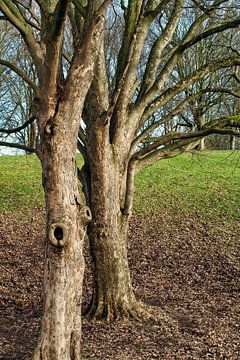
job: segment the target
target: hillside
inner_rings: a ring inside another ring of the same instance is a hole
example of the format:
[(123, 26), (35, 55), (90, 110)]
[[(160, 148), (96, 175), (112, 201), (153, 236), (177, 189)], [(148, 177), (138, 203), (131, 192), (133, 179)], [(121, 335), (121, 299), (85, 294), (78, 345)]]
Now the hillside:
[[(239, 196), (240, 176), (240, 152), (207, 152), (184, 155), (170, 160), (164, 160), (146, 169), (136, 177), (134, 214), (129, 233), (129, 260), (136, 296), (148, 304), (162, 309), (162, 322), (126, 322), (103, 324), (83, 320), (83, 355), (89, 359), (133, 360), (164, 359), (238, 359), (240, 351), (239, 345), (240, 341), (239, 329), (240, 309), (239, 293), (240, 287), (240, 252), (239, 247), (240, 225), (240, 200)], [(44, 213), (40, 166), (35, 156), (22, 156), (8, 157), (0, 157), (0, 264), (1, 270), (0, 293), (0, 360), (29, 360), (37, 338), (41, 315), (41, 290), (43, 274), (44, 244)], [(91, 268), (86, 245), (86, 271), (84, 287), (84, 305), (89, 302), (91, 291)]]
[[(171, 159), (160, 161), (153, 166), (146, 169), (136, 176), (136, 184), (134, 209), (137, 214), (146, 214), (152, 211), (157, 212), (167, 211), (179, 216), (193, 214), (209, 219), (233, 219), (238, 220), (240, 216), (240, 199), (239, 195), (240, 175), (240, 151), (214, 151), (199, 153), (187, 154)], [(43, 194), (41, 182), (41, 173), (40, 164), (37, 158), (32, 156), (0, 156), (0, 210), (22, 217), (26, 216), (36, 207), (43, 205)]]

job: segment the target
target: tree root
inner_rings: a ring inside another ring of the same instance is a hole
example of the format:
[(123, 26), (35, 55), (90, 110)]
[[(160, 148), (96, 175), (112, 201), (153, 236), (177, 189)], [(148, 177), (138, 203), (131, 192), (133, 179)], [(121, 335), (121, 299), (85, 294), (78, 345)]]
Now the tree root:
[(178, 328), (178, 322), (168, 315), (164, 310), (159, 307), (150, 306), (140, 301), (135, 300), (135, 301), (128, 302), (115, 304), (103, 304), (99, 303), (97, 304), (93, 304), (82, 314), (87, 318), (96, 321), (105, 321), (110, 322), (116, 320), (130, 321), (132, 320), (140, 322), (154, 322), (164, 324), (168, 327), (173, 328), (175, 332)]

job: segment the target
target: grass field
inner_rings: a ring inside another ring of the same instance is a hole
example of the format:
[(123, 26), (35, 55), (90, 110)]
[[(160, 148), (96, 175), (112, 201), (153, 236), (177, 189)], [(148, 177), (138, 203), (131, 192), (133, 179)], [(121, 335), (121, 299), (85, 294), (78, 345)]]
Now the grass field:
[[(136, 176), (135, 200), (134, 205), (135, 212), (145, 214), (154, 211), (161, 211), (173, 213), (175, 217), (197, 215), (201, 218), (216, 220), (226, 218), (240, 220), (240, 199), (239, 195), (240, 177), (240, 151), (213, 151), (190, 154), (185, 154), (176, 158), (160, 161), (151, 167), (147, 168)], [(28, 215), (32, 208), (43, 204), (43, 193), (41, 183), (41, 170), (39, 160), (33, 156), (1, 156), (0, 161), (0, 209), (12, 213), (21, 218)]]

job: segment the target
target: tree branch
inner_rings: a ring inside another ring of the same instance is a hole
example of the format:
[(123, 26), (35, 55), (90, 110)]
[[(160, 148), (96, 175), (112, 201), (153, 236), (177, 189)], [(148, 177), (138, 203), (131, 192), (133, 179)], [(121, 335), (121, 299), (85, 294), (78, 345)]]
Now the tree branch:
[(228, 29), (239, 27), (240, 23), (240, 18), (239, 18), (232, 21), (229, 21), (215, 27), (211, 27), (200, 34), (187, 41), (180, 45), (179, 50), (181, 52), (199, 42), (210, 36), (224, 31)]
[(156, 80), (149, 91), (136, 103), (135, 107), (137, 107), (138, 111), (142, 111), (144, 107), (146, 107), (151, 101), (161, 90), (166, 80), (179, 60), (181, 55), (186, 49), (208, 37), (212, 35), (217, 33), (222, 32), (227, 29), (232, 28), (238, 27), (240, 24), (240, 18), (223, 24), (206, 30), (200, 34), (186, 41), (189, 36), (188, 33), (185, 39), (185, 42), (180, 44), (174, 51), (171, 56), (168, 60), (158, 76)]
[[(173, 87), (170, 87), (164, 91), (157, 97), (155, 97), (154, 101), (146, 108), (141, 118), (141, 121), (147, 120), (151, 115), (155, 113), (158, 109), (164, 105), (171, 99), (179, 93), (188, 87), (192, 84), (203, 75), (206, 73), (216, 71), (223, 68), (230, 67), (234, 65), (240, 65), (240, 57), (230, 58), (211, 63), (204, 66), (199, 69)], [(138, 105), (132, 110), (131, 117), (135, 117), (140, 110)]]
[(31, 153), (35, 153), (36, 150), (33, 148), (31, 148), (27, 146), (15, 143), (11, 143), (2, 141), (0, 141), (0, 146), (7, 147), (15, 148), (26, 151), (27, 152)]
[[(144, 129), (142, 133), (137, 136), (133, 141), (131, 147), (133, 149), (151, 132), (158, 128), (160, 126), (169, 122), (172, 118), (178, 114), (187, 106), (192, 102), (203, 95), (203, 94), (211, 92), (216, 93), (222, 93), (231, 95), (235, 97), (240, 98), (240, 93), (237, 93), (229, 89), (221, 88), (222, 87), (218, 87), (214, 88), (210, 88), (204, 89), (199, 92), (189, 96), (181, 102), (170, 112), (165, 116), (159, 120), (155, 122), (148, 127)], [(144, 118), (140, 125), (141, 126), (145, 125), (144, 124), (144, 123), (147, 119)]]
[(134, 159), (139, 159), (145, 155), (153, 151), (163, 145), (172, 141), (176, 141), (184, 139), (193, 139), (195, 140), (199, 138), (207, 136), (214, 133), (219, 134), (224, 134), (222, 135), (228, 134), (240, 137), (240, 133), (227, 127), (240, 127), (240, 116), (228, 116), (230, 117), (225, 117), (218, 119), (212, 121), (203, 126), (202, 130), (197, 131), (193, 131), (185, 133), (171, 132), (169, 134), (161, 136), (158, 140), (144, 148), (136, 152), (132, 157)]
[(29, 125), (36, 119), (35, 116), (32, 116), (30, 119), (20, 126), (16, 128), (12, 129), (10, 129), (0, 128), (0, 133), (11, 134), (19, 132), (25, 128)]
[[(32, 23), (31, 24), (37, 28), (39, 31), (40, 29), (40, 23), (38, 18), (32, 7), (33, 6), (31, 6), (23, 1), (19, 0), (13, 0), (15, 4), (16, 3), (19, 9), (21, 5), (22, 9), (23, 8), (28, 11), (32, 18), (36, 21), (37, 25)], [(21, 12), (22, 16), (24, 16), (23, 13), (24, 12)], [(26, 17), (24, 17), (25, 19), (25, 21), (27, 21)], [(20, 6), (18, 6), (19, 4)]]
[(79, 12), (83, 18), (86, 18), (86, 13), (87, 15), (86, 10), (86, 9), (81, 3), (81, 1), (77, 0), (73, 0), (73, 2), (76, 8)]
[(120, 115), (115, 116), (111, 118), (110, 135), (111, 133), (111, 142), (115, 142), (124, 130), (124, 123), (119, 124), (123, 119), (122, 114), (127, 111), (127, 109), (135, 91), (137, 83), (137, 68), (142, 52), (143, 45), (148, 33), (149, 28), (154, 19), (153, 13), (144, 14), (145, 7), (145, 3), (138, 0), (132, 0), (128, 6), (128, 14), (126, 20), (125, 32), (118, 58), (117, 73), (117, 79), (115, 88), (110, 106), (110, 111), (107, 112), (111, 114), (115, 108)]
[(160, 37), (156, 40), (151, 50), (148, 60), (145, 72), (143, 78), (142, 85), (139, 93), (138, 98), (141, 98), (146, 91), (150, 88), (155, 78), (156, 72), (159, 65), (159, 60), (161, 59), (162, 53), (166, 46), (171, 40), (178, 23), (178, 20), (181, 14), (181, 10), (183, 2), (183, 0), (176, 0), (175, 5), (168, 22)]
[(155, 150), (155, 151), (148, 154), (141, 159), (136, 162), (137, 166), (136, 167), (136, 172), (138, 172), (144, 168), (150, 166), (154, 163), (159, 160), (164, 159), (175, 157), (182, 154), (182, 153), (193, 150), (199, 143), (199, 139), (195, 140), (189, 139), (185, 140), (183, 140), (173, 144), (169, 144), (167, 145), (163, 148)]
[(131, 214), (133, 201), (134, 184), (134, 180), (135, 170), (136, 161), (130, 159), (129, 163), (128, 164), (127, 174), (126, 185), (125, 198), (124, 207), (122, 210), (123, 215), (129, 216)]
[(0, 64), (7, 67), (13, 71), (19, 76), (35, 91), (36, 91), (36, 87), (37, 88), (35, 84), (28, 76), (24, 71), (19, 68), (13, 63), (9, 61), (3, 60), (5, 59), (0, 59)]
[(31, 56), (33, 60), (36, 67), (37, 72), (39, 77), (42, 72), (44, 64), (44, 59), (42, 50), (40, 46), (36, 40), (31, 30), (31, 27), (27, 23), (21, 14), (21, 13), (11, 0), (0, 0), (0, 10), (12, 24), (21, 34), (29, 50)]
[(56, 41), (58, 37), (62, 34), (64, 25), (66, 18), (68, 10), (68, 7), (70, 3), (70, 0), (59, 0), (57, 4), (56, 8), (54, 12), (54, 17), (55, 21), (54, 22), (51, 33), (51, 39), (52, 41)]

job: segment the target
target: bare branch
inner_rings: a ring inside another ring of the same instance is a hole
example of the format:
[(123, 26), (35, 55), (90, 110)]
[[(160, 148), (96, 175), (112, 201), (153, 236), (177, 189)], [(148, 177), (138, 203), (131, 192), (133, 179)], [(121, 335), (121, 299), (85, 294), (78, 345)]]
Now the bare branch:
[(5, 59), (0, 59), (0, 64), (7, 67), (13, 71), (19, 76), (35, 91), (36, 91), (36, 85), (28, 76), (24, 71), (19, 68), (13, 63), (9, 61), (3, 60)]
[(144, 148), (136, 152), (132, 157), (134, 159), (139, 159), (145, 155), (153, 151), (161, 146), (166, 144), (171, 141), (175, 141), (185, 139), (192, 139), (196, 140), (197, 139), (214, 133), (219, 134), (227, 134), (234, 135), (240, 137), (240, 133), (237, 131), (231, 129), (231, 127), (240, 127), (240, 116), (230, 116), (214, 120), (206, 124), (201, 130), (197, 131), (193, 131), (185, 133), (171, 132), (166, 135), (161, 136), (158, 140)]
[(169, 144), (164, 147), (165, 148), (158, 149), (145, 156), (141, 159), (136, 162), (137, 166), (136, 167), (136, 172), (138, 172), (144, 168), (150, 166), (154, 163), (159, 160), (175, 157), (181, 155), (182, 153), (190, 151), (194, 149), (199, 143), (199, 139), (195, 140), (189, 139), (185, 140), (179, 141), (177, 143)]
[[(217, 61), (213, 63), (205, 65), (180, 82), (176, 85), (165, 90), (157, 97), (154, 100), (145, 110), (142, 116), (141, 121), (143, 121), (147, 119), (172, 98), (192, 84), (198, 79), (206, 73), (216, 71), (222, 68), (230, 67), (234, 65), (240, 65), (240, 57), (235, 57)], [(135, 113), (139, 113), (139, 106), (136, 105), (135, 108), (133, 108), (131, 116), (136, 117)], [(153, 98), (146, 94), (149, 100)], [(150, 91), (153, 97), (153, 92), (151, 89)], [(141, 111), (141, 104), (140, 109)]]
[[(30, 23), (38, 29), (40, 29), (40, 24), (39, 19), (35, 12), (34, 13), (33, 7), (23, 1), (19, 0), (13, 0), (17, 5), (21, 5), (17, 8), (20, 8), (20, 6), (26, 10), (28, 11), (32, 18), (33, 19), (34, 19), (37, 24), (37, 25), (32, 23)], [(24, 17), (25, 19), (25, 21), (27, 21), (26, 17)], [(23, 13), (21, 11), (21, 13), (23, 17)]]
[(183, 0), (176, 0), (175, 5), (168, 22), (160, 37), (155, 42), (151, 50), (146, 68), (143, 79), (141, 88), (138, 97), (139, 98), (149, 89), (155, 79), (156, 72), (159, 65), (159, 60), (161, 59), (162, 53), (166, 46), (171, 40), (178, 23), (178, 20), (181, 14), (181, 10), (183, 2)]
[(59, 0), (56, 7), (55, 12), (55, 19), (51, 32), (51, 40), (54, 41), (62, 34), (64, 25), (66, 18), (68, 10), (68, 7), (70, 3), (70, 0)]
[(81, 1), (77, 0), (73, 0), (73, 2), (76, 8), (79, 12), (84, 19), (86, 16), (86, 8), (82, 5)]
[(239, 27), (240, 23), (240, 18), (239, 18), (232, 21), (229, 21), (215, 27), (211, 27), (207, 29), (200, 34), (187, 41), (180, 45), (179, 50), (181, 52), (190, 47), (198, 42), (203, 40), (208, 37), (214, 34), (216, 34), (224, 31), (228, 29)]
[(181, 55), (186, 49), (208, 37), (214, 34), (216, 34), (230, 28), (234, 28), (240, 26), (240, 17), (238, 19), (224, 23), (215, 27), (210, 28), (206, 30), (200, 34), (179, 45), (173, 53), (161, 71), (158, 77), (152, 86), (152, 87), (140, 101), (137, 102), (137, 106), (139, 110), (144, 108), (147, 104), (151, 102), (152, 98), (156, 97), (159, 92), (163, 86), (165, 81), (172, 71), (174, 67), (180, 59)]
[(35, 120), (35, 116), (32, 116), (30, 119), (20, 126), (16, 128), (12, 129), (10, 129), (0, 128), (0, 133), (11, 134), (19, 132), (24, 129), (29, 125)]
[[(231, 95), (237, 98), (240, 98), (240, 93), (237, 93), (229, 89), (218, 87), (214, 88), (211, 88), (203, 89), (199, 92), (187, 97), (187, 98), (182, 101), (169, 113), (159, 120), (155, 122), (143, 130), (143, 132), (136, 137), (133, 141), (131, 147), (133, 149), (134, 149), (136, 145), (140, 143), (148, 134), (156, 129), (160, 126), (169, 122), (172, 118), (178, 114), (187, 106), (192, 102), (204, 94), (212, 92), (213, 93), (222, 93)], [(144, 122), (147, 120), (144, 116), (143, 121), (140, 125), (140, 126), (144, 124)]]
[(128, 164), (127, 174), (126, 185), (125, 198), (124, 207), (122, 211), (123, 215), (129, 216), (131, 214), (133, 201), (134, 183), (135, 168), (136, 162), (135, 160), (130, 160)]
[(44, 61), (43, 53), (41, 47), (36, 40), (34, 36), (28, 23), (26, 22), (18, 8), (14, 4), (11, 0), (0, 0), (0, 10), (8, 20), (12, 23), (15, 28), (19, 31), (28, 47), (30, 53), (33, 60), (35, 64), (38, 75), (40, 75), (42, 72)]
[(7, 147), (15, 148), (26, 151), (26, 152), (31, 153), (35, 153), (36, 150), (33, 148), (23, 145), (15, 143), (11, 143), (3, 141), (0, 141), (0, 146)]
[(103, 15), (107, 8), (107, 6), (113, 2), (113, 0), (104, 0), (103, 2), (97, 10), (94, 15), (96, 16), (94, 17), (98, 16), (98, 17)]

